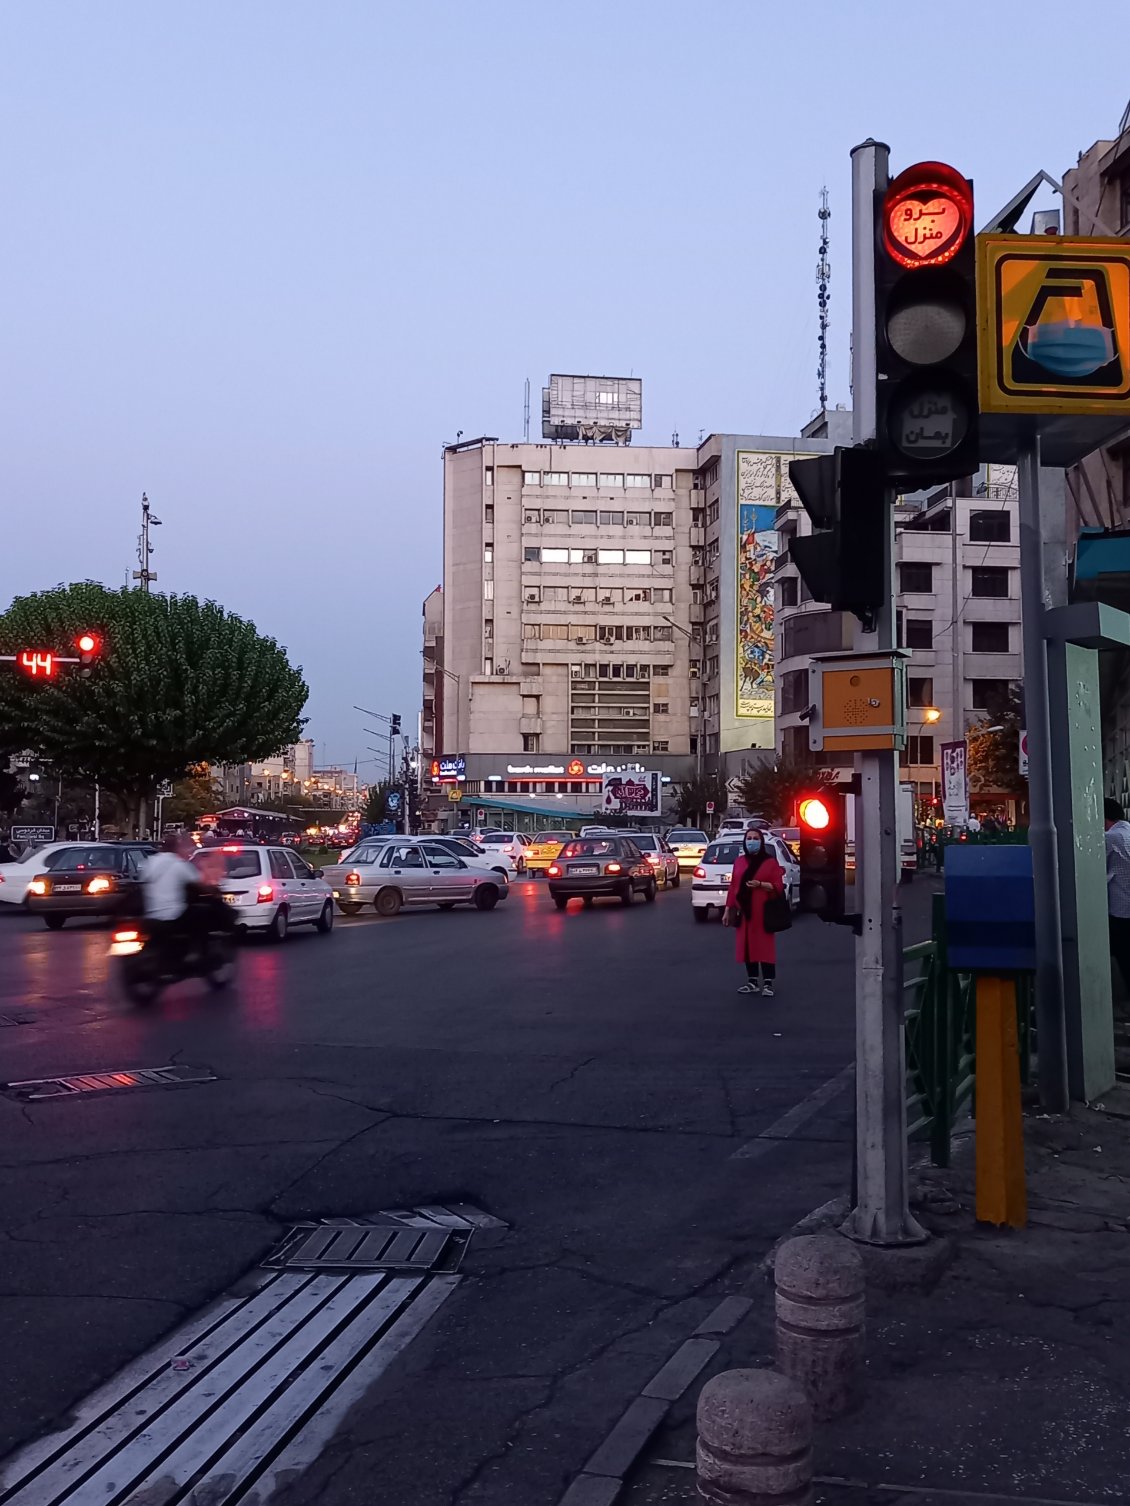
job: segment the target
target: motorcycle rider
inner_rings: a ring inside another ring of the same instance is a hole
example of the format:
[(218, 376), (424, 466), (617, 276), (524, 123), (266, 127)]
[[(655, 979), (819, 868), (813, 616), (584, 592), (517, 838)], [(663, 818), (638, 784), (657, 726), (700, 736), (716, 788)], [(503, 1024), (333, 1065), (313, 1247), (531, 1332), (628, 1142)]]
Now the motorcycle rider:
[(142, 872), (142, 891), (144, 915), (152, 928), (154, 940), (168, 951), (176, 938), (186, 938), (189, 928), (188, 919), (191, 902), (202, 890), (200, 876), (187, 859), (195, 847), (184, 832), (165, 835), (160, 851), (147, 860)]

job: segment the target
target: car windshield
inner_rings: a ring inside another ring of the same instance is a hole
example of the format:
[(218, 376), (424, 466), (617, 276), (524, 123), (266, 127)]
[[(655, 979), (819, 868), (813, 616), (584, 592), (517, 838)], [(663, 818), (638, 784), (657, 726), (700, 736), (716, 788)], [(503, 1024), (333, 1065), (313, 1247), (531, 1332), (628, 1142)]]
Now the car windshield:
[(714, 842), (707, 849), (703, 858), (704, 865), (729, 865), (734, 863), (741, 854), (742, 847), (740, 842)]
[(115, 868), (118, 864), (118, 857), (122, 850), (111, 847), (102, 846), (96, 847), (77, 846), (59, 850), (47, 856), (43, 861), (44, 868), (48, 871), (56, 871), (61, 869), (74, 870), (90, 868)]
[(538, 844), (559, 843), (564, 844), (571, 840), (572, 832), (552, 831), (540, 831), (533, 836), (533, 843)]
[(709, 840), (706, 833), (700, 830), (690, 829), (674, 829), (668, 835), (668, 843), (673, 844), (698, 844), (705, 845)]
[(203, 866), (212, 871), (218, 872), (220, 877), (231, 879), (258, 877), (261, 871), (260, 862), (260, 850), (254, 849), (233, 852), (212, 848), (202, 850), (194, 854), (190, 860), (195, 866)]
[(655, 851), (659, 850), (658, 839), (653, 835), (633, 833), (630, 840), (640, 849), (646, 851)]
[(484, 833), (479, 840), (485, 844), (493, 844), (497, 845), (508, 844), (514, 839), (510, 833), (498, 832), (500, 833)]
[(589, 838), (568, 843), (560, 855), (563, 858), (569, 858), (617, 855), (619, 851), (619, 840), (614, 838)]

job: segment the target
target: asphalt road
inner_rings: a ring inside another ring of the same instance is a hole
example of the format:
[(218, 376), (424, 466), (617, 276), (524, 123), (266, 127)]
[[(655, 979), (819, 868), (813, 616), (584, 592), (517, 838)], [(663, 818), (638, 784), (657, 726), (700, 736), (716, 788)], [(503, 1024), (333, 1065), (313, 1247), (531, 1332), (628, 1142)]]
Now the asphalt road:
[[(0, 915), (0, 1015), (22, 1021), (0, 1025), (0, 1081), (179, 1063), (210, 1067), (217, 1082), (26, 1105), (0, 1096), (0, 1454), (45, 1426), (95, 1385), (255, 1264), (293, 1220), (455, 1200), (477, 1204), (511, 1226), (496, 1246), (471, 1249), (457, 1293), (360, 1405), (322, 1460), (286, 1493), (287, 1502), (372, 1503), (376, 1476), (382, 1502), (550, 1504), (650, 1375), (791, 1223), (845, 1188), (850, 1172), (850, 1094), (840, 1094), (788, 1139), (773, 1139), (757, 1157), (733, 1156), (852, 1060), (851, 935), (804, 917), (781, 940), (777, 998), (741, 998), (729, 932), (692, 925), (687, 887), (627, 911), (614, 903), (556, 913), (542, 884), (525, 882), (494, 913), (427, 911), (340, 922), (331, 937), (296, 930), (283, 946), (247, 945), (236, 990), (217, 997), (188, 982), (142, 1013), (115, 998), (104, 927), (73, 924), (52, 935), (24, 916)], [(921, 882), (908, 891), (907, 941), (925, 934), (929, 893)]]

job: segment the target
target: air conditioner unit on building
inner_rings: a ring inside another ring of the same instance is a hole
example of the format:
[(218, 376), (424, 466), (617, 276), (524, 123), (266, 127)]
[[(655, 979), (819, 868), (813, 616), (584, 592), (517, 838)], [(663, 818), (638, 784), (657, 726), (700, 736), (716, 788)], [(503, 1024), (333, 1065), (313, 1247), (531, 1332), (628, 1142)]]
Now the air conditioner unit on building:
[(584, 600), (583, 596), (578, 596), (571, 597), (571, 604), (583, 604)]
[(571, 668), (571, 678), (582, 678), (583, 674), (582, 666), (574, 665)]
[(533, 524), (538, 523), (540, 519), (537, 514), (525, 514), (525, 524)]
[(584, 645), (588, 641), (584, 635), (578, 635), (573, 640), (576, 645)]
[(601, 606), (609, 606), (613, 605), (613, 600), (611, 597), (601, 598)]

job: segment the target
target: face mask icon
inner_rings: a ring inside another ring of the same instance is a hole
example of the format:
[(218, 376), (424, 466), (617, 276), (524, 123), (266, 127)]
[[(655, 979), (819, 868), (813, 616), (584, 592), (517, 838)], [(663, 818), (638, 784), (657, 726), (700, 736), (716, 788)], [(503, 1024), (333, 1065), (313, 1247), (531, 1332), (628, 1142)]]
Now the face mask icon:
[(1116, 385), (1122, 381), (1122, 363), (1117, 346), (1107, 275), (1101, 268), (1059, 267), (1050, 269), (1033, 302), (1028, 318), (1019, 332), (1013, 352), (1012, 373), (1014, 382), (1027, 385), (1054, 380), (1088, 385)]

